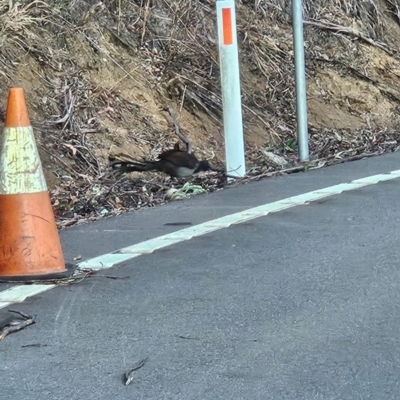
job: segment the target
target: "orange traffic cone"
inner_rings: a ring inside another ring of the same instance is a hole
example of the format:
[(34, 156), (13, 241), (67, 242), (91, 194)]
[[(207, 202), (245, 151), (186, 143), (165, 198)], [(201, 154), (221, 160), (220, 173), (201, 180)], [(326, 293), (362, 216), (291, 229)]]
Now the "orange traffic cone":
[(0, 139), (0, 280), (5, 281), (21, 281), (52, 279), (68, 276), (72, 273), (65, 264), (52, 206), (28, 113), (22, 88), (11, 88), (9, 91), (4, 132)]

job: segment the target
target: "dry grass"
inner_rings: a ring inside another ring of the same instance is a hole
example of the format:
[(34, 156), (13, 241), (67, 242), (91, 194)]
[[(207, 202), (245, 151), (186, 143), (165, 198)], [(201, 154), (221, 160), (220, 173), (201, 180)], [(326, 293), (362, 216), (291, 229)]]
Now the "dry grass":
[[(61, 227), (85, 218), (94, 219), (107, 214), (164, 202), (165, 184), (156, 176), (107, 183), (104, 179), (107, 168), (107, 150), (112, 145), (133, 149), (149, 159), (155, 158), (158, 152), (173, 143), (172, 125), (160, 122), (164, 117), (158, 108), (166, 103), (173, 104), (189, 128), (195, 123), (218, 130), (222, 124), (222, 110), (216, 37), (215, 0), (137, 0), (114, 0), (100, 3), (81, 0), (40, 2), (0, 0), (0, 76), (0, 92), (4, 97), (9, 84), (32, 85), (27, 90), (32, 119), (44, 165), (57, 178), (52, 195)], [(391, 105), (385, 123), (376, 122), (373, 108), (355, 99), (335, 100), (335, 94), (321, 87), (317, 100), (328, 105), (334, 101), (349, 114), (362, 120), (364, 126), (339, 129), (318, 126), (310, 120), (310, 146), (315, 168), (362, 154), (390, 151), (398, 147), (400, 87), (397, 82), (400, 69), (397, 45), (400, 35), (400, 5), (398, 0), (373, 0), (360, 2), (356, 0), (306, 0), (304, 4), (307, 73), (309, 81), (319, 87), (319, 73), (327, 69), (335, 70), (339, 76), (348, 77), (370, 84)], [(288, 160), (288, 168), (295, 167), (297, 162), (294, 78), (290, 2), (279, 0), (243, 1), (237, 3), (244, 120), (248, 151), (247, 155), (250, 175), (261, 176), (275, 171), (278, 167), (269, 164), (252, 140), (256, 136), (263, 145)], [(214, 162), (221, 163), (223, 154), (214, 135), (196, 132), (191, 135), (196, 151), (215, 156)], [(211, 176), (199, 181), (208, 191), (223, 187), (222, 177)], [(141, 100), (141, 93), (149, 94), (153, 100)]]

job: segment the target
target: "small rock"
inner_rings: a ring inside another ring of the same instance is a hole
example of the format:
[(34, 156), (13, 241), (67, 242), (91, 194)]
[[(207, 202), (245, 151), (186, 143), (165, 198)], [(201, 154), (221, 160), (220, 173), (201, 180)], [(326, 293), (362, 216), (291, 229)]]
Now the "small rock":
[(166, 192), (166, 196), (164, 196), (168, 199), (169, 199), (173, 196), (172, 195), (179, 189), (171, 188)]

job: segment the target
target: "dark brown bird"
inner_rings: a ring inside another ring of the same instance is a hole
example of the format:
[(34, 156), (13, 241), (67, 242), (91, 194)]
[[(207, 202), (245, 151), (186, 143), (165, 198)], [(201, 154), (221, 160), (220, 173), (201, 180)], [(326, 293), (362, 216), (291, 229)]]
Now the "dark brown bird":
[(111, 165), (113, 169), (118, 169), (119, 173), (154, 171), (158, 171), (177, 178), (188, 177), (198, 172), (203, 171), (214, 170), (210, 165), (207, 160), (203, 160), (199, 161), (194, 155), (180, 149), (179, 147), (179, 143), (176, 143), (173, 149), (162, 152), (158, 157), (158, 161), (146, 161), (142, 162), (128, 161), (111, 161)]

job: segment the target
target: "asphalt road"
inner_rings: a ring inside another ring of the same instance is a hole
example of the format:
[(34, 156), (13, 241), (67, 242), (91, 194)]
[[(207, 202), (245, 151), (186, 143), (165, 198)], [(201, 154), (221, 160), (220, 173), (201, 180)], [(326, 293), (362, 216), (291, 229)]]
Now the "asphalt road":
[[(0, 344), (0, 399), (15, 400), (68, 399), (72, 400), (179, 399), (308, 399), (363, 399), (384, 400), (400, 398), (400, 280), (399, 258), (400, 178), (328, 198), (214, 232), (128, 261), (71, 286), (58, 287), (12, 307), (37, 317), (37, 324), (6, 337)], [(250, 184), (164, 206), (65, 230), (61, 234), (67, 260), (79, 255), (88, 258), (182, 228), (165, 224), (173, 222), (199, 223), (248, 208), (328, 186), (400, 168), (400, 154), (393, 154)], [(148, 360), (142, 368), (134, 372), (134, 381), (125, 387), (121, 376), (144, 357)], [(9, 286), (0, 284), (0, 291)]]

